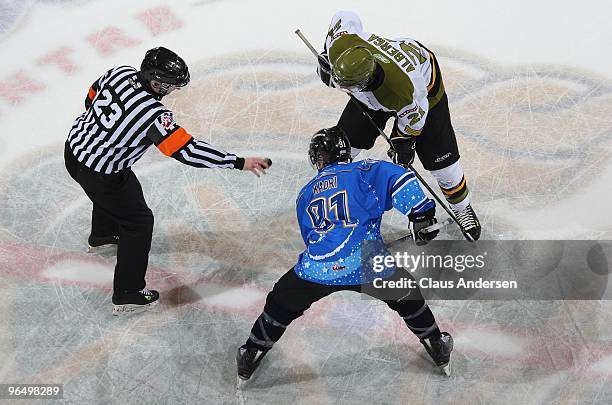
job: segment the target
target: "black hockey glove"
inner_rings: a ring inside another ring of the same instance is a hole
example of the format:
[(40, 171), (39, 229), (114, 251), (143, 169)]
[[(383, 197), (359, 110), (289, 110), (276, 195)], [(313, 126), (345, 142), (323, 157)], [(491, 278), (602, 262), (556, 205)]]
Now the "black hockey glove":
[(317, 69), (317, 73), (325, 85), (331, 87), (331, 67), (329, 62), (329, 58), (326, 52), (322, 52), (318, 58), (319, 65)]
[(427, 211), (418, 213), (410, 213), (408, 216), (410, 222), (409, 227), (413, 238), (417, 243), (417, 245), (423, 245), (437, 237), (439, 230), (428, 231), (427, 228), (437, 223), (437, 220), (435, 216), (435, 205)]
[(412, 164), (415, 158), (416, 138), (412, 137), (397, 136), (390, 138), (390, 141), (392, 146), (387, 153), (390, 159), (396, 164), (406, 167)]

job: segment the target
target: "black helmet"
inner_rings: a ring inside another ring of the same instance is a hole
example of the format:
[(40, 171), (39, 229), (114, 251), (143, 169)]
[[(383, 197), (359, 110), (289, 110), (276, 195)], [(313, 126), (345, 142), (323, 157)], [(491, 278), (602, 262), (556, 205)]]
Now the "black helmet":
[(141, 71), (142, 77), (147, 84), (152, 80), (162, 83), (162, 90), (167, 91), (170, 86), (182, 87), (187, 85), (190, 80), (190, 76), (188, 68), (184, 60), (171, 50), (163, 47), (157, 47), (147, 51), (141, 65)]
[(335, 162), (349, 162), (352, 160), (351, 155), (351, 148), (349, 140), (347, 136), (343, 130), (337, 126), (323, 129), (314, 134), (310, 142), (309, 151), (309, 157), (311, 164), (318, 169), (319, 164), (325, 166)]

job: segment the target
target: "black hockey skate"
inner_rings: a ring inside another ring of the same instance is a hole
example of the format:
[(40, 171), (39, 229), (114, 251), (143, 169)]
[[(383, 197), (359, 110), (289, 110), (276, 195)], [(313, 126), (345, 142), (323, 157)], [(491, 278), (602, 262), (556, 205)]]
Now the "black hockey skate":
[(242, 380), (248, 380), (259, 365), (264, 356), (266, 355), (267, 351), (262, 351), (255, 348), (248, 348), (243, 345), (239, 348), (236, 356), (237, 366), (237, 371), (238, 377)]
[(88, 252), (90, 253), (110, 247), (118, 245), (119, 241), (119, 236), (113, 236), (115, 235), (107, 236), (95, 236), (91, 234), (88, 238)]
[(464, 234), (468, 235), (471, 240), (475, 241), (479, 239), (481, 232), (481, 226), (479, 221), (473, 209), (469, 203), (463, 210), (459, 211), (451, 208), (457, 220), (461, 226)]
[(440, 338), (429, 338), (420, 340), (428, 353), (436, 365), (449, 377), (451, 373), (451, 353), (453, 349), (453, 340), (451, 335), (446, 332), (442, 332)]
[(144, 289), (136, 292), (127, 292), (123, 293), (119, 292), (115, 292), (112, 297), (113, 307), (112, 315), (119, 315), (136, 313), (145, 311), (158, 304), (159, 296), (158, 291), (152, 290)]

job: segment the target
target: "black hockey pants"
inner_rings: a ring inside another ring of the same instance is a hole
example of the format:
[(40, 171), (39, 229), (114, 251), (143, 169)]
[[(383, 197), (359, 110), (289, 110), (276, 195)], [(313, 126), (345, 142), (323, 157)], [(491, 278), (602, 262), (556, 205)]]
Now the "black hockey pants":
[[(440, 335), (433, 313), (425, 302), (418, 288), (410, 290), (410, 294), (404, 299), (389, 299), (388, 297), (376, 296), (371, 285), (324, 285), (300, 279), (292, 268), (280, 278), (274, 286), (272, 291), (268, 294), (263, 312), (253, 325), (250, 336), (246, 343), (246, 347), (254, 347), (265, 351), (270, 349), (280, 338), (289, 324), (300, 316), (315, 302), (326, 296), (339, 291), (347, 291), (363, 292), (386, 303), (393, 310), (399, 314), (413, 333), (421, 339)], [(405, 274), (399, 271), (387, 280), (396, 279)]]
[(66, 168), (71, 177), (81, 186), (93, 204), (91, 233), (95, 236), (102, 236), (119, 235), (119, 243), (114, 278), (114, 291), (124, 293), (142, 290), (145, 286), (145, 276), (148, 264), (148, 257), (151, 245), (154, 218), (152, 212), (146, 204), (141, 186), (134, 173), (129, 169), (108, 175), (95, 172), (79, 162), (74, 156), (67, 142), (64, 154)]

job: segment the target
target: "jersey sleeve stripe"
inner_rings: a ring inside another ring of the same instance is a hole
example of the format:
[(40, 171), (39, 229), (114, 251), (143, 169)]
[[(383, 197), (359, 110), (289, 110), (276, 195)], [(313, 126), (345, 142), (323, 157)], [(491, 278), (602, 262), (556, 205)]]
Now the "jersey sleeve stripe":
[(226, 154), (220, 157), (218, 153), (214, 154), (209, 152), (213, 149), (203, 147), (204, 142), (200, 141), (194, 140), (194, 142), (190, 143), (186, 149), (188, 154), (195, 158), (200, 158), (215, 164), (224, 164), (235, 161), (235, 156), (230, 154)]
[(437, 62), (433, 54), (434, 53), (428, 52), (430, 56), (431, 72), (431, 79), (427, 87), (428, 92), (431, 92), (436, 82), (436, 73), (437, 69), (435, 65), (436, 65)]
[(224, 159), (228, 156), (227, 152), (220, 150), (215, 149), (209, 144), (202, 141), (201, 141), (197, 143), (197, 147), (201, 152), (205, 152), (209, 154), (213, 157), (215, 156), (219, 158)]
[(180, 153), (182, 161), (187, 162), (197, 167), (205, 167), (209, 168), (214, 167), (215, 164), (210, 162), (199, 159), (194, 158), (189, 155), (186, 150), (181, 150)]
[(455, 193), (465, 186), (465, 179), (463, 176), (462, 180), (459, 185), (454, 188), (449, 190), (447, 189), (442, 188), (443, 193), (446, 195), (451, 195)]
[(392, 195), (399, 191), (400, 189), (404, 187), (407, 183), (416, 178), (413, 172), (407, 172), (398, 179), (393, 186), (391, 190)]
[(426, 205), (427, 205), (430, 200), (430, 199), (423, 195), (423, 197), (418, 203), (413, 206), (413, 212), (419, 211), (420, 210)]
[(185, 146), (193, 137), (182, 127), (177, 127), (179, 128), (167, 137), (157, 146), (160, 151), (167, 156), (171, 156)]
[(402, 184), (399, 188), (395, 189), (395, 191), (392, 191), (392, 197), (393, 197), (407, 186), (414, 181), (416, 181), (416, 177), (412, 177)]
[(198, 157), (191, 153), (191, 143), (188, 147), (180, 151), (180, 154), (174, 156), (178, 158), (180, 156), (179, 160), (196, 167), (215, 168), (226, 168), (230, 169), (235, 167), (233, 162), (221, 162), (201, 157)]
[(92, 100), (96, 97), (97, 93), (93, 86), (93, 84), (89, 89), (88, 93), (88, 97), (90, 101), (94, 101)]
[(400, 132), (401, 132), (410, 136), (419, 136), (422, 130), (418, 130), (407, 127), (402, 131), (400, 128)]

